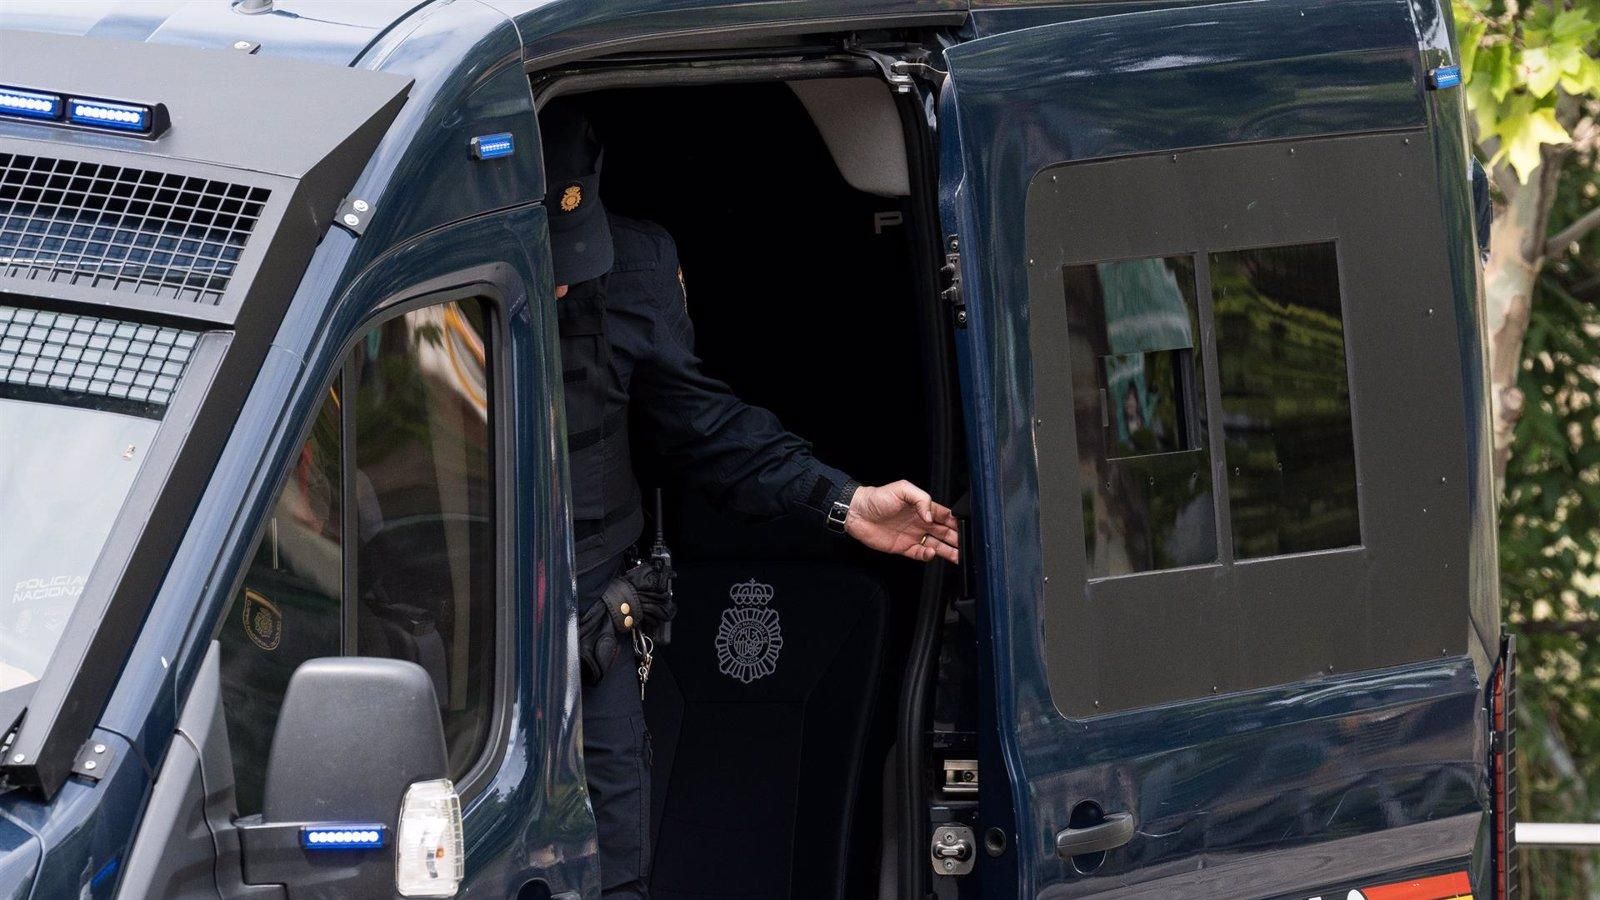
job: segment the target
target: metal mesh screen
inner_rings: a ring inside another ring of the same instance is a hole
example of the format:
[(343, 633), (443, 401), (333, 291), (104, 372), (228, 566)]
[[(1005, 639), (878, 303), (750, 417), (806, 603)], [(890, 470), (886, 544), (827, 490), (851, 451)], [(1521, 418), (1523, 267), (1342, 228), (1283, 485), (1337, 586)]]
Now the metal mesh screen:
[(196, 332), (96, 317), (0, 306), (0, 389), (9, 387), (57, 391), (89, 397), (101, 397), (158, 407), (168, 404), (188, 361), (198, 336)]
[(268, 189), (164, 172), (54, 158), (0, 153), (0, 275), (104, 288), (158, 297), (216, 304), (224, 292), (270, 193)]

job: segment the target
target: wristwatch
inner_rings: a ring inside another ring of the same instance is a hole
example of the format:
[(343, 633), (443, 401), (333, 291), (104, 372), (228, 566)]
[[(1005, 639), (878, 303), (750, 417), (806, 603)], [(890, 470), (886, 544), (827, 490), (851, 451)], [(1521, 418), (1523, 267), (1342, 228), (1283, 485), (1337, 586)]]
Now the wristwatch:
[(835, 498), (827, 509), (826, 524), (828, 529), (837, 534), (844, 534), (846, 522), (850, 507), (850, 502), (860, 485), (852, 480), (846, 482), (842, 488), (835, 494)]

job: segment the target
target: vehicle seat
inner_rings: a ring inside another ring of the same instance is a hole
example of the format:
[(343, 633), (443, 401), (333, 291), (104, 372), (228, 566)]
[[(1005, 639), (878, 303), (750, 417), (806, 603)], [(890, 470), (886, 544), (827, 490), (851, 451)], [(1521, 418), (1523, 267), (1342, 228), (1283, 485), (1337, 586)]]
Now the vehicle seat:
[(884, 585), (852, 566), (836, 562), (766, 563), (745, 561), (681, 565), (675, 588), (679, 609), (669, 645), (658, 650), (644, 706), (653, 741), (652, 823), (655, 837), (651, 895), (659, 900), (844, 898), (856, 794), (862, 774), (866, 734), (878, 692), (888, 606)]

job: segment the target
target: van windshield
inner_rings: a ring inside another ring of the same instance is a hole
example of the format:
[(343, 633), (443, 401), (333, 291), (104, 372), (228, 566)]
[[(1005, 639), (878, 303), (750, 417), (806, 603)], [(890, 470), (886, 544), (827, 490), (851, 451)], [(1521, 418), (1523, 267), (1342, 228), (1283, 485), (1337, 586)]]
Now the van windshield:
[(37, 682), (46, 669), (159, 426), (159, 419), (73, 404), (17, 399), (0, 390), (0, 692)]

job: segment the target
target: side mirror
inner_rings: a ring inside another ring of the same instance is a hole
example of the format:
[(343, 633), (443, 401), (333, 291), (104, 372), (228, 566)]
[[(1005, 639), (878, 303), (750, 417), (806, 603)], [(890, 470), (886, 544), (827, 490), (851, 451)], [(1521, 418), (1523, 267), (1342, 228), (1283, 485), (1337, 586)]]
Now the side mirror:
[(426, 670), (411, 662), (367, 657), (309, 659), (295, 670), (286, 692), (268, 758), (261, 815), (238, 820), (245, 883), (285, 885), (289, 896), (391, 897), (400, 896), (453, 897), (461, 879), (463, 855), (459, 801), (450, 782), (445, 737), (434, 688)]

